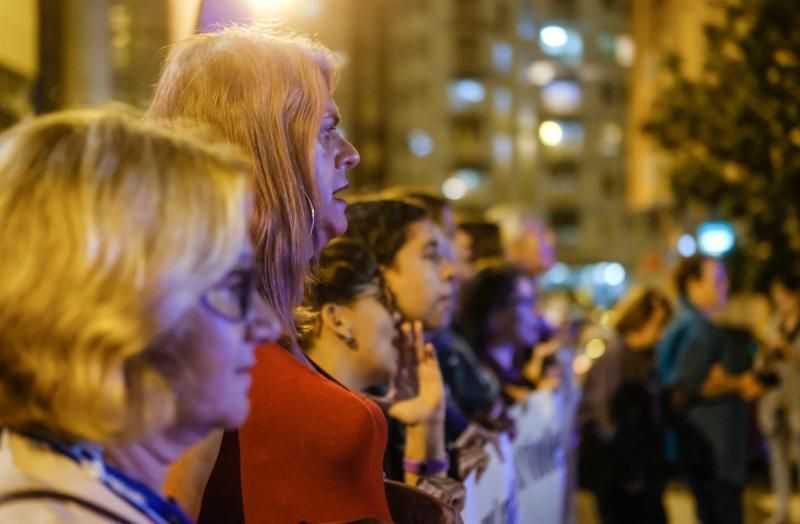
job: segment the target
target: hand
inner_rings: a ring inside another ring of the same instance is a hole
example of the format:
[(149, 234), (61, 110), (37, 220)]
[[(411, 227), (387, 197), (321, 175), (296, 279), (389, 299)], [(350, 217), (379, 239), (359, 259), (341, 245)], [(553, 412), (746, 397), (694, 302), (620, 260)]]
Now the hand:
[(463, 511), (466, 495), (464, 485), (460, 482), (445, 476), (432, 476), (422, 478), (417, 485), (417, 488), (429, 494), (445, 504), (452, 506), (459, 512)]
[[(418, 424), (422, 422), (434, 422), (444, 418), (444, 387), (441, 373), (433, 346), (424, 342), (423, 330), (421, 322), (415, 322), (413, 327), (407, 323), (401, 327), (401, 332), (409, 345), (413, 347), (415, 358), (407, 360), (416, 364), (414, 381), (418, 390), (416, 395), (405, 400), (396, 401), (388, 407), (387, 413), (405, 424), (410, 425)], [(402, 383), (396, 387), (403, 388)]]
[(748, 371), (739, 376), (739, 393), (742, 398), (747, 401), (753, 401), (760, 397), (764, 393), (764, 388), (756, 376), (752, 371)]
[(723, 365), (719, 363), (715, 363), (710, 367), (709, 372), (702, 386), (702, 392), (704, 396), (709, 397), (730, 393), (733, 388), (735, 390), (737, 385), (736, 378), (727, 371)]
[(482, 446), (475, 443), (455, 449), (455, 456), (458, 478), (463, 481), (474, 471), (476, 474), (478, 481), (491, 460), (489, 455)]
[(503, 459), (502, 452), (499, 443), (498, 434), (485, 428), (479, 424), (473, 422), (466, 428), (454, 443), (454, 448), (461, 448), (476, 445), (483, 447), (486, 443), (491, 443), (494, 447), (501, 459)]

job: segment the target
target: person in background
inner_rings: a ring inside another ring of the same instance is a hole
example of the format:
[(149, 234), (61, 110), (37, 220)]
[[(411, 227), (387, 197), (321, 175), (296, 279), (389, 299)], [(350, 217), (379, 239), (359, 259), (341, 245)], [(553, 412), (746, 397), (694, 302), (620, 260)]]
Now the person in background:
[[(422, 208), (408, 201), (392, 200), (375, 200), (355, 203), (347, 209), (351, 224), (346, 236), (364, 242), (375, 255), (398, 310), (405, 320), (422, 322), (427, 335), (448, 325), (453, 312), (453, 267), (449, 260), (448, 242), (441, 230)], [(489, 458), (482, 448), (486, 441), (491, 440), (491, 435), (474, 425), (447, 402), (447, 427), (428, 427), (429, 449), (425, 456), (444, 464), (446, 457), (451, 466), (450, 475), (462, 481), (472, 470), (482, 470)], [(409, 456), (410, 450), (404, 448), (404, 430), (423, 432), (424, 428), (395, 426), (395, 436), (391, 437), (386, 469), (391, 479), (396, 477), (403, 456)], [(459, 414), (458, 431), (451, 428), (454, 414)], [(458, 435), (455, 440), (445, 439), (448, 434)], [(405, 469), (414, 466), (411, 462), (406, 462)], [(421, 457), (421, 452), (413, 452)]]
[[(435, 349), (447, 388), (448, 398), (448, 414), (447, 435), (448, 441), (454, 441), (465, 431), (464, 423), (475, 422), (492, 429), (504, 427), (505, 421), (497, 419), (500, 388), (492, 372), (484, 367), (462, 334), (458, 332), (453, 324), (453, 312), (451, 312), (449, 321), (439, 329), (430, 333), (430, 340)], [(467, 282), (466, 275), (459, 275), (459, 265), (463, 269), (467, 263), (471, 268), (472, 263), (464, 258), (465, 254), (457, 249), (455, 238), (459, 234), (453, 219), (454, 213), (448, 200), (443, 197), (427, 192), (397, 189), (392, 192), (413, 204), (418, 203), (442, 230), (449, 243), (449, 252), (454, 270), (452, 306), (456, 306), (461, 289)], [(467, 273), (474, 273), (473, 269), (467, 269)]]
[(0, 381), (0, 521), (35, 523), (70, 522), (190, 523), (191, 519), (160, 491), (168, 466), (186, 449), (217, 427), (234, 428), (243, 422), (249, 410), (248, 392), (256, 345), (278, 339), (278, 320), (253, 289), (255, 267), (246, 225), (251, 200), (246, 160), (227, 146), (217, 145), (185, 128), (165, 129), (109, 109), (58, 113), (27, 121), (0, 137)]
[(346, 204), (339, 193), (348, 187), (346, 172), (360, 161), (357, 151), (339, 132), (340, 115), (333, 99), (338, 73), (337, 61), (327, 48), (303, 37), (252, 26), (227, 28), (219, 33), (196, 35), (176, 45), (168, 56), (148, 112), (150, 116), (194, 120), (208, 126), (244, 150), (251, 162), (255, 194), (251, 230), (258, 267), (257, 287), (269, 305), (280, 315), (284, 335), (282, 343), (262, 347), (253, 372), (252, 412), (238, 433), (226, 433), (220, 445), (220, 437), (184, 458), (172, 474), (168, 488), (200, 515), (200, 522), (325, 522), (364, 519), (391, 520), (381, 467), (387, 436), (386, 420), (379, 406), (321, 374), (301, 351), (295, 337), (294, 309), (301, 304), (310, 266), (327, 243), (347, 229)]
[(555, 237), (553, 233), (542, 220), (531, 213), (518, 209), (499, 206), (492, 209), (487, 213), (488, 219), (497, 223), (500, 228), (503, 246), (507, 260), (521, 267), (536, 277), (550, 269), (556, 262)]
[[(488, 267), (480, 271), (463, 292), (460, 319), (461, 328), (467, 339), (489, 369), (493, 371), (502, 386), (504, 395), (508, 403), (523, 401), (536, 385), (523, 374), (520, 359), (530, 357), (530, 351), (537, 343), (539, 334), (537, 317), (534, 312), (536, 292), (533, 278), (524, 270), (516, 266), (504, 264)], [(541, 374), (535, 380), (546, 374), (549, 363), (539, 367)]]
[(657, 347), (657, 369), (659, 381), (664, 389), (666, 415), (677, 439), (680, 461), (695, 499), (698, 518), (704, 524), (736, 524), (742, 522), (742, 492), (746, 477), (746, 461), (748, 416), (747, 401), (757, 399), (762, 389), (754, 373), (736, 361), (734, 353), (725, 349), (729, 342), (725, 334), (712, 320), (726, 303), (728, 294), (728, 277), (721, 261), (701, 255), (681, 259), (675, 271), (675, 283), (680, 299), (680, 310)]
[(672, 307), (664, 294), (654, 288), (641, 288), (631, 292), (617, 305), (612, 314), (611, 331), (604, 341), (605, 351), (593, 364), (587, 375), (578, 415), (582, 438), (579, 479), (595, 493), (600, 516), (605, 524), (666, 524), (666, 517), (662, 500), (666, 479), (666, 460), (663, 447), (665, 434), (659, 412), (660, 393), (656, 382), (654, 349), (671, 317)]
[(465, 253), (469, 254), (467, 259), (470, 265), (466, 269), (466, 275), (462, 280), (466, 282), (473, 276), (476, 270), (488, 265), (501, 263), (505, 258), (500, 230), (499, 226), (493, 222), (472, 219), (458, 222), (454, 241), (455, 245)]
[[(405, 323), (397, 329), (389, 292), (384, 284), (380, 269), (371, 252), (362, 243), (346, 239), (336, 239), (323, 250), (313, 281), (308, 285), (304, 305), (298, 312), (301, 346), (318, 366), (348, 388), (365, 393), (374, 388), (389, 386), (387, 397), (376, 399), (380, 405), (387, 405), (387, 415), (408, 426), (423, 424), (441, 424), (444, 387), (432, 346), (424, 342), (421, 323)], [(464, 487), (447, 479), (444, 471), (428, 477), (405, 479), (438, 497), (456, 510), (463, 508)], [(404, 384), (395, 382), (406, 371), (414, 374), (418, 387), (417, 396), (394, 402), (391, 396), (400, 395)], [(406, 442), (406, 449), (424, 449), (426, 442)], [(419, 438), (425, 434), (411, 431), (407, 437)]]
[(762, 372), (769, 372), (776, 380), (760, 400), (758, 412), (759, 425), (768, 442), (772, 487), (777, 497), (777, 511), (769, 519), (769, 524), (786, 524), (790, 523), (789, 504), (792, 490), (791, 457), (800, 457), (800, 278), (797, 274), (787, 273), (776, 276), (771, 282), (770, 295), (775, 309), (775, 321), (768, 338), (762, 344), (763, 361)]

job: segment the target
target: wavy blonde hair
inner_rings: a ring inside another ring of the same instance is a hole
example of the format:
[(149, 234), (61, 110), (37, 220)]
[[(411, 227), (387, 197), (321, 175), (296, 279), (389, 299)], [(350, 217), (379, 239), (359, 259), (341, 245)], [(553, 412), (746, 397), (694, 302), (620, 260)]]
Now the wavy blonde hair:
[(180, 356), (156, 344), (189, 308), (195, 306), (201, 293), (225, 274), (237, 260), (246, 236), (249, 189), (246, 161), (227, 146), (213, 145), (186, 130), (158, 128), (119, 111), (97, 110), (59, 113), (25, 122), (0, 136), (0, 366), (0, 426), (16, 429), (41, 429), (70, 441), (87, 440), (108, 444), (132, 440), (173, 420), (177, 397), (158, 362), (180, 363)]
[(316, 233), (313, 226), (312, 208), (320, 209), (314, 162), (314, 152), (326, 106), (337, 82), (337, 68), (335, 58), (325, 47), (302, 36), (278, 33), (275, 29), (263, 26), (237, 27), (212, 34), (195, 35), (173, 47), (167, 59), (147, 115), (162, 118), (187, 118), (209, 125), (247, 153), (252, 161), (256, 195), (251, 231), (259, 270), (259, 288), (266, 301), (281, 319), (285, 332), (295, 333), (292, 310), (302, 302), (304, 282), (309, 273), (310, 260), (315, 257)]

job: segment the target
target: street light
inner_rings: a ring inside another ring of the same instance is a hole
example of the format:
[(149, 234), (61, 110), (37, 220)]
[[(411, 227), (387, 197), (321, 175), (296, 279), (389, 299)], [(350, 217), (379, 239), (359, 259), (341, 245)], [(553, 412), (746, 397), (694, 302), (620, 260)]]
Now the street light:
[(735, 233), (732, 226), (728, 222), (720, 221), (710, 221), (699, 226), (697, 234), (699, 248), (702, 253), (709, 256), (717, 257), (722, 256), (731, 250), (735, 243)]

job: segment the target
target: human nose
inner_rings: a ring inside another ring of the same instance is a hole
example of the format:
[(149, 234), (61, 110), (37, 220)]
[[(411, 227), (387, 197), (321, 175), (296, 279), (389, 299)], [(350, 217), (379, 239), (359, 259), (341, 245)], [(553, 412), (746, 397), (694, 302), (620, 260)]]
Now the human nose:
[(337, 168), (352, 169), (360, 163), (360, 155), (357, 150), (349, 141), (342, 137), (342, 146), (337, 159)]
[(246, 321), (245, 337), (248, 342), (261, 343), (275, 342), (279, 339), (281, 332), (281, 324), (278, 317), (272, 309), (264, 301), (258, 293), (254, 293), (254, 295), (251, 309)]
[(453, 280), (455, 275), (455, 270), (453, 262), (447, 258), (443, 258), (441, 266), (440, 273), (441, 278), (446, 281)]

